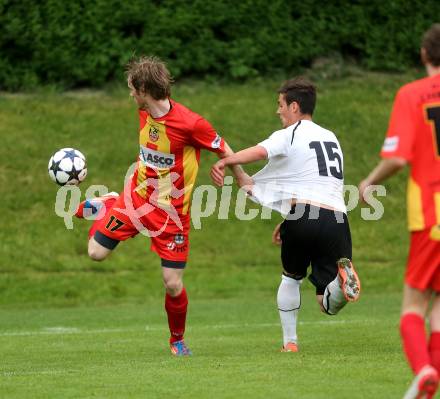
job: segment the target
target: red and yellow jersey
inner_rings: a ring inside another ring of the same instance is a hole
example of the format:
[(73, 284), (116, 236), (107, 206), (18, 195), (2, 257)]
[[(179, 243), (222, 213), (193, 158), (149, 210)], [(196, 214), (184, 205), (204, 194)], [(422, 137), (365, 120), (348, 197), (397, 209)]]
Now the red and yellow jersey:
[(132, 179), (132, 190), (145, 201), (164, 209), (173, 208), (180, 214), (184, 215), (189, 213), (191, 195), (198, 171), (200, 155), (200, 149), (205, 149), (219, 153), (224, 152), (224, 141), (207, 121), (197, 114), (177, 102), (170, 100), (171, 108), (167, 114), (159, 118), (153, 118), (147, 111), (139, 110), (140, 124), (139, 144), (140, 150), (137, 162), (137, 167)]
[(381, 153), (382, 158), (398, 157), (403, 158), (411, 164), (411, 170), (407, 189), (408, 223), (410, 231), (424, 230), (440, 223), (440, 74), (412, 82), (404, 86), (399, 90), (395, 99), (387, 134)]

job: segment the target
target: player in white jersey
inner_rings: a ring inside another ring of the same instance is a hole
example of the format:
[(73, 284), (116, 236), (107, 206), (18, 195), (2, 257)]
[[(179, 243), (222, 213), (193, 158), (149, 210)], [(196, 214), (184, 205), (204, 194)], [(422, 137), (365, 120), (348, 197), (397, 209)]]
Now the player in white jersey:
[(278, 292), (277, 300), (283, 332), (283, 352), (298, 352), (298, 344), (296, 328), (298, 311), (301, 303), (300, 286), (311, 264), (310, 281), (315, 285), (318, 302), (323, 312), (334, 316), (348, 302), (356, 301), (360, 293), (360, 282), (351, 261), (352, 255), (352, 243), (343, 195), (343, 156), (339, 142), (334, 134), (314, 123), (312, 117), (316, 101), (316, 90), (313, 84), (304, 78), (298, 77), (285, 82), (279, 90), (277, 113), (284, 128), (275, 132), (267, 139), (260, 143), (221, 160), (212, 167), (211, 176), (216, 185), (223, 185), (225, 167), (267, 159), (267, 165), (252, 177), (247, 175), (237, 183), (247, 191), (253, 200), (280, 212), (286, 219), (273, 230), (273, 241), (281, 246), (281, 259), (284, 270)]

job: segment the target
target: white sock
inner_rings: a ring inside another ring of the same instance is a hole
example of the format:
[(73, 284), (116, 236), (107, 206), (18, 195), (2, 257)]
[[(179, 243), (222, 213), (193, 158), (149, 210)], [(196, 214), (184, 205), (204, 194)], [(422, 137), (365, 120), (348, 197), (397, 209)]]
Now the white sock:
[(334, 280), (328, 284), (325, 290), (323, 298), (323, 306), (327, 313), (331, 315), (335, 315), (346, 305), (347, 301), (344, 296), (343, 292), (341, 288), (338, 275)]
[(296, 331), (298, 308), (299, 310), (301, 302), (300, 287), (302, 280), (298, 280), (282, 275), (282, 279), (278, 290), (277, 301), (283, 333), (283, 343), (285, 346), (288, 342), (297, 343), (297, 335)]

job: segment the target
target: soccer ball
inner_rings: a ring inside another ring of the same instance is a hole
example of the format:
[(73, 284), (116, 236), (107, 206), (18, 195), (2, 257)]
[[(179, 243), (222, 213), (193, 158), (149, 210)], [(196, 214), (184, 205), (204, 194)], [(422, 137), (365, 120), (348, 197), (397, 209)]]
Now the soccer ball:
[(51, 179), (58, 184), (62, 186), (67, 185), (77, 185), (83, 181), (87, 174), (86, 160), (84, 155), (78, 150), (71, 148), (63, 148), (56, 152), (50, 159), (48, 165), (48, 172)]

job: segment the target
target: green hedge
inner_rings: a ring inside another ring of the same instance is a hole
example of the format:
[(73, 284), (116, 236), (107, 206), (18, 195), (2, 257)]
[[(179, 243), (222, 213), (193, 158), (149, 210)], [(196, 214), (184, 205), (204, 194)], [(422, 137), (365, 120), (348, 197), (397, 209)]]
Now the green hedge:
[(288, 71), (310, 64), (315, 58), (338, 52), (346, 56), (355, 57), (363, 66), (373, 69), (400, 70), (417, 64), (420, 36), (440, 15), (440, 0), (411, 1), (407, 0), (335, 0), (331, 1), (295, 0), (196, 0), (192, 1), (174, 0), (91, 0), (0, 0), (0, 89), (15, 90), (42, 84), (57, 84), (66, 87), (91, 86), (98, 87), (107, 81), (121, 78), (124, 65), (133, 54), (156, 54), (169, 62), (174, 77), (211, 75), (238, 79), (281, 70)]

